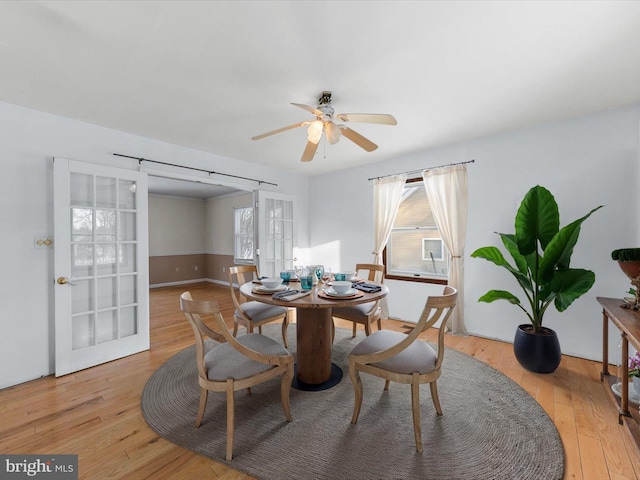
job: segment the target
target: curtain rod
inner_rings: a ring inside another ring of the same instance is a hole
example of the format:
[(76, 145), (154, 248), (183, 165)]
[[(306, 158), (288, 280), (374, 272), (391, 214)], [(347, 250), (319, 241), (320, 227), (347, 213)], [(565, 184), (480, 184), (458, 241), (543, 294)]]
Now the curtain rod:
[(226, 176), (246, 180), (257, 182), (259, 184), (267, 184), (275, 186), (279, 186), (277, 184), (269, 182), (246, 177), (212, 171), (207, 170), (194, 167), (186, 166), (164, 162), (147, 159), (140, 157), (136, 157), (117, 153), (113, 153), (114, 156), (116, 156), (138, 160), (139, 164), (142, 162), (147, 162), (176, 167), (197, 171), (204, 172), (210, 175), (213, 174)]
[(401, 174), (406, 174), (408, 175), (421, 172), (425, 170), (429, 170), (432, 169), (445, 167), (450, 166), (467, 164), (476, 162), (473, 159), (471, 160), (462, 162), (454, 163), (432, 167), (424, 169), (410, 171), (380, 176), (368, 178), (369, 181), (388, 177)]

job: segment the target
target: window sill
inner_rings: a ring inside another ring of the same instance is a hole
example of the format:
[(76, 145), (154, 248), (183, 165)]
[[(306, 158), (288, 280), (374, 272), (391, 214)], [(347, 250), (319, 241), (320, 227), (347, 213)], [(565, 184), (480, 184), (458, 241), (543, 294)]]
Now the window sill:
[(426, 277), (411, 277), (407, 276), (391, 275), (387, 274), (384, 279), (395, 280), (406, 281), (410, 282), (425, 283), (445, 285), (449, 284), (447, 279), (430, 278)]

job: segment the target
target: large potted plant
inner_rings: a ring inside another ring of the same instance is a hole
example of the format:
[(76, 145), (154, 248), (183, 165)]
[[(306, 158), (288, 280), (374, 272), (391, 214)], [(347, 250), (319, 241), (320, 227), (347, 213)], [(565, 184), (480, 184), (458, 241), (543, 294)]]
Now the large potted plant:
[(542, 325), (545, 312), (552, 303), (559, 312), (564, 311), (578, 298), (588, 291), (595, 282), (595, 275), (592, 271), (570, 267), (570, 260), (579, 236), (581, 225), (591, 214), (603, 206), (597, 207), (584, 216), (560, 228), (558, 206), (552, 194), (543, 186), (535, 186), (528, 191), (521, 203), (515, 218), (515, 234), (499, 234), (503, 244), (513, 260), (513, 265), (509, 263), (497, 247), (489, 246), (477, 249), (470, 256), (487, 260), (511, 273), (527, 298), (524, 305), (516, 295), (504, 290), (491, 290), (478, 299), (488, 303), (498, 300), (505, 300), (515, 305), (525, 313), (531, 323), (518, 325), (514, 342), (514, 352), (521, 365), (528, 370), (540, 373), (549, 373), (554, 371), (560, 363), (561, 353), (556, 332)]

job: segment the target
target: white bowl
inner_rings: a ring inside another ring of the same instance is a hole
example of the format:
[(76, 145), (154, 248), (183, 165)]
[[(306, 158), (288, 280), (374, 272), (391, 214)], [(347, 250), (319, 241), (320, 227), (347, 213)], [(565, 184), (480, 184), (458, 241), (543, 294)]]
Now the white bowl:
[(336, 273), (333, 275), (344, 275), (345, 277), (345, 281), (349, 281), (350, 280), (354, 277), (355, 273), (356, 272), (347, 272), (341, 271)]
[(265, 278), (261, 280), (262, 284), (262, 285), (268, 289), (275, 289), (282, 284), (282, 279), (278, 277), (273, 277), (269, 278)]
[(352, 284), (350, 281), (333, 281), (331, 285), (334, 291), (338, 293), (338, 294), (342, 294), (345, 293), (351, 288)]

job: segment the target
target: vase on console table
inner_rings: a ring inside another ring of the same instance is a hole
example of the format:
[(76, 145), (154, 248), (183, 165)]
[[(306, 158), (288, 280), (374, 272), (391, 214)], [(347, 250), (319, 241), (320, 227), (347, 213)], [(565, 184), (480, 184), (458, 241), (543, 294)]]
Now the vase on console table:
[(636, 394), (636, 395), (640, 396), (640, 377), (635, 377), (635, 375), (632, 379), (633, 388)]

